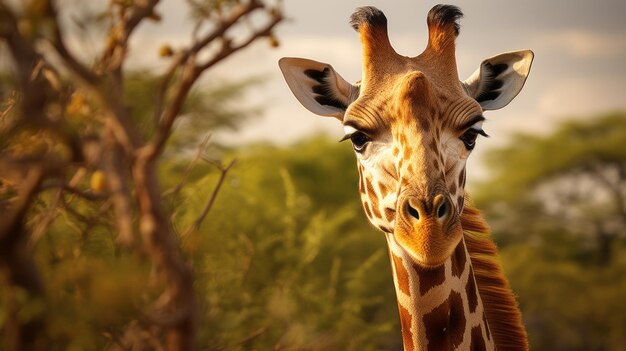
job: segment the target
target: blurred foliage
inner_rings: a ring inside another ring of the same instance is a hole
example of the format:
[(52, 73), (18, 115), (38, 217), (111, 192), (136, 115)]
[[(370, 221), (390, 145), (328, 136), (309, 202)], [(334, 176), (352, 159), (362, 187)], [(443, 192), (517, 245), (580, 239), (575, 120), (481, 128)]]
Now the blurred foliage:
[[(401, 348), (396, 305), (384, 238), (368, 225), (358, 202), (356, 168), (350, 146), (320, 136), (285, 148), (257, 145), (234, 151), (215, 144), (201, 150), (199, 160), (192, 155), (205, 133), (236, 128), (258, 111), (237, 106), (247, 88), (261, 81), (255, 80), (209, 85), (192, 92), (173, 134), (159, 171), (166, 204), (182, 247), (195, 272), (198, 301), (198, 326), (197, 348), (210, 350), (291, 349), (326, 350), (369, 350)], [(142, 313), (151, 309), (164, 284), (142, 254), (120, 244), (111, 202), (96, 196), (103, 187), (102, 171), (82, 168), (67, 182), (76, 190), (90, 196), (84, 197), (50, 187), (38, 196), (28, 216), (28, 226), (32, 228), (31, 245), (46, 291), (45, 300), (35, 299), (2, 283), (7, 278), (0, 274), (0, 329), (11, 306), (17, 306), (22, 322), (34, 317), (46, 306), (48, 316), (46, 334), (50, 350), (116, 350), (131, 337), (141, 337), (144, 345), (158, 345), (159, 333), (134, 332), (134, 326), (142, 323)], [(156, 79), (148, 71), (129, 74), (125, 84), (131, 117), (147, 136), (152, 133)], [(104, 117), (99, 105), (88, 92), (77, 90), (67, 95), (66, 116), (73, 133), (90, 134), (102, 128)], [(197, 230), (190, 230), (210, 197), (221, 173), (215, 166), (217, 154), (238, 159), (237, 166), (229, 173), (212, 210)], [(49, 139), (33, 136), (28, 139), (15, 135), (5, 141), (12, 148), (55, 147)], [(3, 123), (11, 116), (4, 114)]]
[[(242, 107), (240, 103), (249, 89), (261, 85), (264, 81), (259, 77), (234, 82), (212, 81), (201, 90), (192, 90), (186, 100), (181, 116), (177, 119), (175, 127), (176, 131), (168, 141), (168, 151), (175, 155), (183, 151), (188, 151), (197, 147), (200, 133), (214, 132), (224, 129), (234, 131), (244, 122), (251, 118), (258, 117), (260, 112), (259, 108)], [(155, 104), (157, 99), (158, 88), (162, 78), (147, 71), (139, 71), (128, 73), (125, 84), (127, 93), (125, 98), (128, 105), (133, 107), (131, 115), (133, 122), (142, 127), (141, 131), (148, 137), (154, 133)]]
[(487, 158), (491, 176), (475, 191), (475, 198), (487, 216), (498, 243), (509, 280), (519, 298), (532, 347), (536, 350), (621, 350), (626, 342), (626, 310), (624, 306), (626, 262), (624, 255), (626, 246), (626, 112), (616, 112), (564, 122), (548, 135), (541, 136), (522, 134), (515, 135), (507, 146), (490, 152)]
[[(237, 152), (238, 164), (229, 174), (213, 209), (197, 231), (187, 230), (202, 210), (219, 177), (219, 171), (209, 163), (198, 163), (187, 177), (187, 183), (180, 192), (171, 192), (166, 199), (173, 215), (173, 223), (180, 236), (182, 246), (195, 271), (199, 322), (198, 349), (219, 350), (295, 350), (364, 350), (401, 349), (396, 303), (383, 235), (371, 228), (361, 210), (356, 189), (357, 175), (350, 146), (320, 136), (286, 149), (267, 145), (246, 148)], [(115, 244), (116, 235), (110, 207), (76, 197), (64, 198), (68, 203), (64, 210), (49, 211), (52, 194), (40, 198), (31, 220), (34, 226), (48, 216), (54, 217), (53, 225), (36, 244), (36, 256), (48, 291), (47, 302), (52, 308), (50, 339), (58, 349), (90, 349), (115, 348), (115, 340), (121, 338), (138, 311), (144, 310), (160, 289), (160, 282), (153, 280), (146, 262)], [(161, 169), (164, 188), (177, 186), (191, 160), (181, 156), (170, 158)], [(31, 300), (24, 311), (37, 306)], [(313, 177), (322, 176), (325, 181), (321, 182)]]
[[(394, 332), (397, 323), (394, 293), (386, 255), (384, 237), (370, 228), (361, 211), (356, 192), (356, 171), (350, 147), (318, 137), (285, 149), (268, 146), (258, 146), (240, 151), (238, 165), (231, 173), (204, 225), (183, 237), (183, 246), (189, 253), (198, 276), (202, 277), (197, 284), (204, 308), (200, 340), (205, 345), (229, 345), (227, 349), (242, 350), (261, 349), (350, 350), (377, 350), (399, 341)], [(171, 203), (177, 209), (175, 222), (181, 232), (192, 223), (212, 190), (218, 176), (208, 168)], [(259, 336), (237, 347), (239, 343), (257, 332)], [(311, 176), (324, 175), (324, 183)], [(328, 153), (337, 157), (327, 158)]]

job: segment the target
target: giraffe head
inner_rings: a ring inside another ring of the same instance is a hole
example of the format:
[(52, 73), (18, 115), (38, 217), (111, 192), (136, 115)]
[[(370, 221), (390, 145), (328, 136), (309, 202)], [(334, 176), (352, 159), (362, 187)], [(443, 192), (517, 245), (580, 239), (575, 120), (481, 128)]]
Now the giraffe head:
[(279, 64), (288, 85), (298, 100), (309, 110), (318, 115), (335, 117), (341, 122), (345, 131), (345, 140), (351, 140), (358, 162), (361, 198), (365, 212), (372, 224), (385, 232), (393, 234), (397, 242), (419, 263), (425, 266), (440, 266), (452, 253), (462, 237), (460, 215), (464, 205), (465, 168), (466, 160), (474, 147), (478, 136), (486, 135), (482, 128), (484, 111), (503, 108), (519, 93), (529, 72), (533, 56), (531, 51), (508, 52), (486, 59), (471, 77), (462, 82), (458, 77), (455, 54), (455, 41), (459, 31), (458, 19), (463, 15), (457, 7), (437, 4), (429, 13), (427, 18), (429, 37), (427, 48), (415, 58), (398, 55), (391, 46), (387, 32), (387, 19), (381, 11), (372, 7), (358, 8), (351, 18), (351, 24), (359, 34), (363, 49), (362, 81), (354, 85), (347, 82), (328, 64), (300, 58), (282, 58)]

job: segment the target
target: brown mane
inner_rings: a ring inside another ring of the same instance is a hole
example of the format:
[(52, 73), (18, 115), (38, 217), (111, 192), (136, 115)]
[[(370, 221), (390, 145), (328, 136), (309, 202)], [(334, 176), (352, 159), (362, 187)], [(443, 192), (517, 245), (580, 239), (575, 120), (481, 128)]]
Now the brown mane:
[(498, 258), (496, 245), (491, 239), (490, 229), (478, 209), (472, 207), (468, 200), (461, 216), (461, 223), (463, 228), (465, 241), (471, 260), (479, 292), (482, 299), (488, 324), (494, 339), (496, 350), (528, 350), (527, 334), (521, 320), (521, 315), (518, 304), (507, 280), (504, 275)]

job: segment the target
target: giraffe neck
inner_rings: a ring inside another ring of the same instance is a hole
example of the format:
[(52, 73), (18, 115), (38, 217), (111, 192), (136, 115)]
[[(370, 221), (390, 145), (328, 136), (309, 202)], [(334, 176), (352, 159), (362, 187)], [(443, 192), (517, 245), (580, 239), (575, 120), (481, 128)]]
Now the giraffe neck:
[(495, 349), (476, 282), (464, 239), (458, 245), (451, 257), (441, 266), (434, 268), (425, 268), (417, 264), (402, 247), (397, 244), (393, 235), (387, 233), (387, 237), (402, 328), (402, 334), (405, 351), (438, 350), (491, 350)]

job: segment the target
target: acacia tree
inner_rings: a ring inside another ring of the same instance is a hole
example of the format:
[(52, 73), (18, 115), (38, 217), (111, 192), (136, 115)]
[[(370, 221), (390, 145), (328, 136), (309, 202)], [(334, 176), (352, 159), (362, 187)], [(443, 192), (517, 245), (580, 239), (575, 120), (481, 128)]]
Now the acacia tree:
[(626, 242), (626, 131), (626, 113), (618, 111), (564, 121), (548, 133), (543, 135), (517, 134), (505, 146), (489, 152), (486, 159), (490, 170), (489, 176), (475, 194), (490, 220), (496, 239), (500, 244), (503, 263), (509, 276), (517, 277), (511, 283), (518, 294), (531, 344), (535, 350), (619, 350), (623, 346), (626, 321), (623, 299), (626, 293), (623, 277), (626, 271), (626, 261), (623, 254)]
[[(488, 156), (488, 162), (492, 171), (488, 185), (481, 189), (479, 201), (484, 202), (491, 216), (503, 219), (492, 223), (502, 233), (516, 234), (519, 239), (527, 241), (533, 232), (542, 233), (547, 231), (568, 233), (577, 238), (578, 245), (591, 247), (595, 261), (601, 265), (607, 265), (612, 260), (615, 243), (624, 239), (626, 231), (626, 150), (624, 144), (626, 137), (626, 113), (615, 112), (580, 120), (570, 121), (561, 125), (552, 134), (545, 136), (518, 134), (508, 146), (491, 152)], [(544, 240), (549, 238), (534, 238)]]
[[(7, 350), (48, 349), (45, 289), (32, 254), (32, 241), (45, 235), (52, 218), (40, 215), (37, 221), (28, 221), (29, 216), (45, 191), (53, 190), (54, 194), (46, 206), (71, 210), (65, 197), (69, 195), (88, 201), (99, 201), (102, 215), (108, 215), (115, 225), (118, 245), (139, 252), (151, 262), (153, 274), (162, 284), (162, 290), (148, 309), (137, 312), (143, 330), (150, 330), (164, 336), (153, 339), (150, 348), (187, 351), (194, 346), (195, 322), (194, 275), (181, 252), (163, 198), (157, 168), (176, 121), (180, 118), (187, 98), (199, 78), (217, 64), (261, 38), (269, 38), (272, 45), (276, 44), (272, 31), (283, 18), (279, 4), (269, 4), (259, 0), (207, 1), (189, 0), (188, 4), (195, 14), (196, 25), (189, 45), (176, 50), (164, 46), (160, 55), (170, 57), (169, 67), (159, 78), (153, 108), (154, 120), (147, 128), (134, 117), (132, 104), (125, 97), (127, 73), (125, 69), (130, 40), (143, 21), (159, 19), (158, 0), (111, 1), (105, 13), (108, 30), (105, 46), (92, 65), (85, 63), (68, 46), (68, 32), (62, 21), (61, 7), (54, 0), (30, 0), (18, 5), (0, 0), (0, 39), (3, 45), (1, 54), (12, 59), (5, 81), (10, 83), (0, 90), (4, 100), (0, 114), (0, 254), (1, 282), (7, 287), (3, 301), (5, 319), (2, 327)], [(25, 319), (23, 307), (27, 304), (41, 306)], [(262, 24), (250, 25), (252, 16), (265, 18)], [(90, 188), (82, 181), (91, 173)], [(129, 326), (127, 336), (136, 328)], [(223, 175), (229, 167), (222, 167)]]

